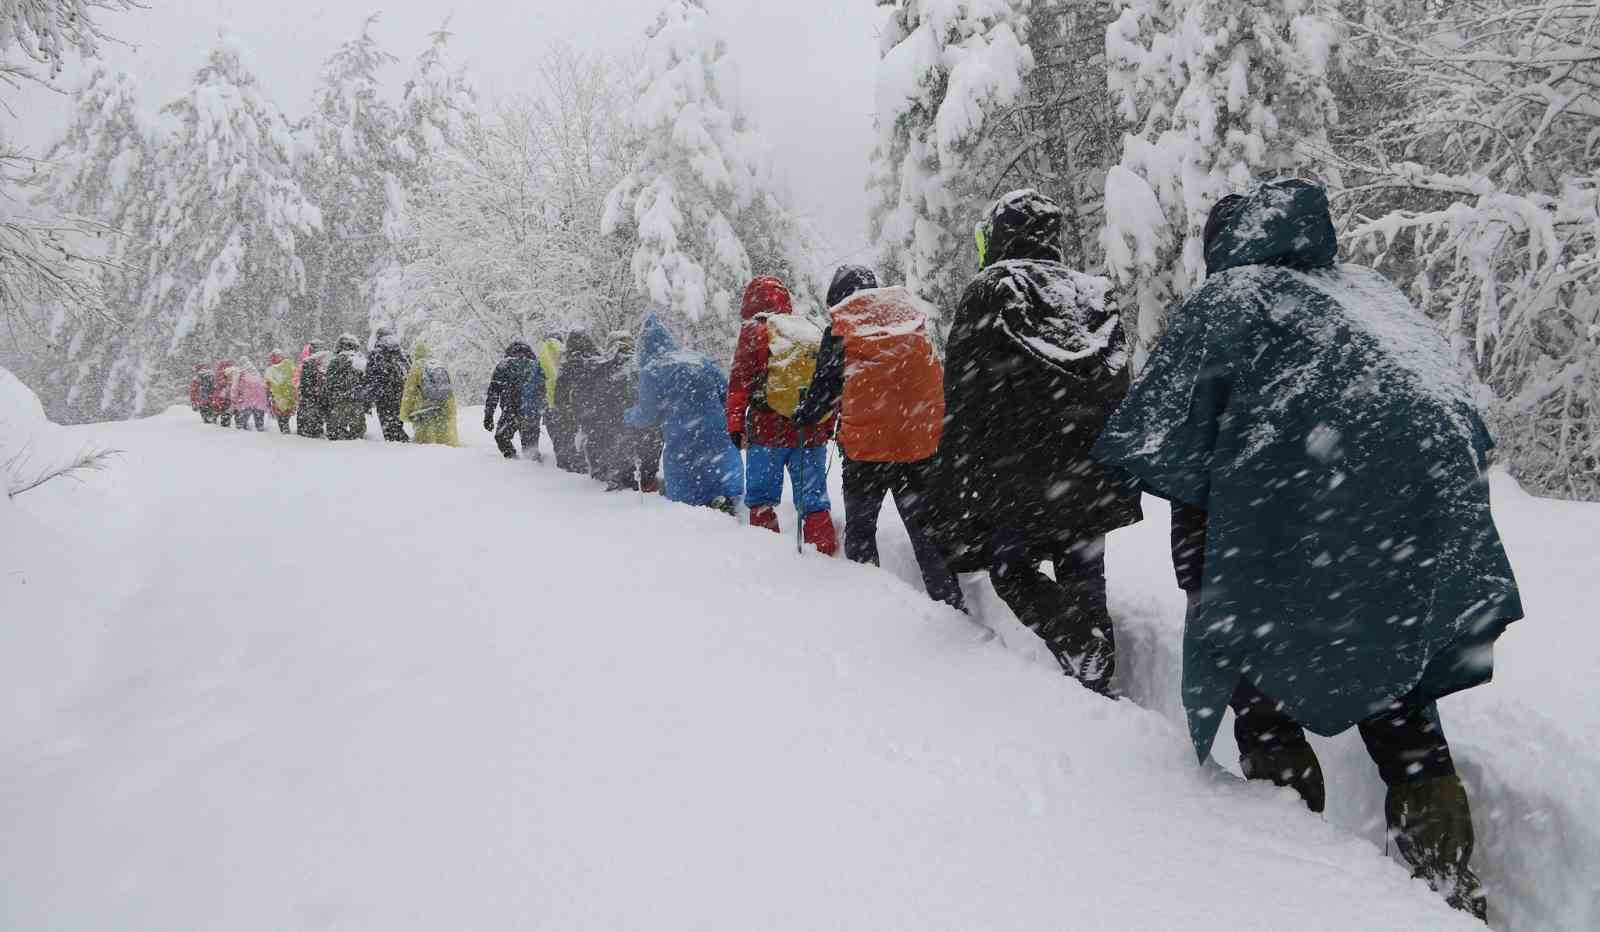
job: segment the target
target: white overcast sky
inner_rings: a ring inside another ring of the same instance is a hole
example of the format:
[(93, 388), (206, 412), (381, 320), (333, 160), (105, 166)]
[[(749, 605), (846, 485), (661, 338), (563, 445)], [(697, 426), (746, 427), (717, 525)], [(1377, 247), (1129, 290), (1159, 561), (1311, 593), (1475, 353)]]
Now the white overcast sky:
[[(221, 30), (243, 44), (264, 85), (291, 119), (303, 113), (321, 63), (339, 43), (357, 35), (368, 13), (382, 13), (374, 34), (402, 62), (387, 75), (396, 90), (431, 32), (450, 16), (455, 60), (467, 64), (487, 99), (530, 88), (534, 61), (554, 41), (622, 56), (641, 42), (660, 0), (171, 0), (143, 0), (148, 9), (104, 16), (105, 27), (133, 47), (106, 49), (106, 59), (140, 79), (145, 107), (151, 112), (181, 91)], [(745, 109), (766, 134), (797, 207), (814, 218), (841, 255), (860, 250), (865, 231), (865, 177), (872, 141), (873, 74), (877, 53), (875, 0), (708, 0), (739, 67)], [(20, 139), (36, 151), (42, 150), (69, 118), (67, 98), (31, 90), (11, 100), (21, 122)], [(60, 84), (70, 88), (83, 74), (76, 65), (63, 74)]]

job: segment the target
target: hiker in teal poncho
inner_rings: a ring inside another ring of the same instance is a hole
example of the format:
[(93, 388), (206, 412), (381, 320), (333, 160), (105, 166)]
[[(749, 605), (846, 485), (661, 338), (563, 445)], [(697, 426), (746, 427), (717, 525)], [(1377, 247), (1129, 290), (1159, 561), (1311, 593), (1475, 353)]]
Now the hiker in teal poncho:
[(1285, 181), (1225, 199), (1213, 211), (1205, 233), (1208, 282), (1176, 312), (1133, 389), (1094, 448), (1101, 462), (1123, 466), (1174, 507), (1174, 556), (1192, 605), (1185, 627), (1183, 694), (1196, 751), (1205, 758), (1226, 707), (1233, 706), (1245, 775), (1293, 787), (1319, 812), (1324, 796), (1321, 773), (1303, 730), (1333, 735), (1356, 724), (1389, 788), (1387, 811), (1392, 838), (1411, 865), (1458, 908), (1484, 915), (1482, 888), (1468, 866), (1473, 840), (1467, 803), (1433, 701), (1490, 679), (1493, 642), (1523, 611), (1490, 511), (1485, 469), (1490, 442), (1464, 377), (1442, 336), (1392, 285), (1372, 270), (1335, 264), (1337, 245), (1324, 191), (1305, 181)]

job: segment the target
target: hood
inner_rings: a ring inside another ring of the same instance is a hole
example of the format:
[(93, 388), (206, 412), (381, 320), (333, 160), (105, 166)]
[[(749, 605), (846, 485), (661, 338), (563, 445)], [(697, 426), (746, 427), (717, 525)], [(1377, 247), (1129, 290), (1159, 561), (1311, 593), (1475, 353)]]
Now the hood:
[(1207, 272), (1214, 275), (1232, 268), (1250, 265), (1275, 265), (1306, 269), (1331, 266), (1337, 258), (1338, 245), (1325, 190), (1319, 184), (1299, 179), (1265, 183), (1241, 198), (1219, 202), (1213, 224), (1215, 235), (1205, 246)]
[(359, 351), (362, 347), (361, 341), (353, 334), (346, 333), (341, 335), (338, 339), (337, 344), (337, 351), (341, 352), (350, 351)]
[(274, 366), (280, 363), (284, 360), (283, 354), (279, 351), (274, 351), (269, 354), (268, 361), (269, 366)]
[(641, 327), (637, 342), (638, 356), (641, 366), (647, 366), (666, 358), (680, 349), (680, 345), (659, 318), (655, 312), (651, 312), (646, 317)]
[(534, 353), (530, 345), (526, 342), (522, 340), (514, 340), (506, 347), (505, 356), (509, 358), (533, 358)]
[(214, 368), (217, 372), (221, 372), (233, 366), (234, 364), (232, 360), (223, 360), (218, 362)]
[(247, 360), (238, 364), (238, 368), (242, 373), (259, 377), (259, 370), (254, 366), (253, 362)]
[(374, 347), (397, 350), (400, 348), (400, 341), (391, 327), (379, 327), (375, 334), (374, 341)]
[(764, 276), (753, 279), (748, 285), (744, 292), (741, 303), (740, 315), (742, 320), (748, 321), (761, 314), (788, 314), (792, 312), (792, 298), (788, 289), (779, 278)]
[(1061, 261), (1062, 254), (1060, 245), (1063, 217), (1060, 207), (1052, 200), (1033, 189), (1023, 189), (1005, 195), (991, 207), (988, 217), (980, 226), (980, 240), (983, 244), (983, 267), (999, 262), (1026, 259)]
[(431, 350), (425, 342), (420, 339), (414, 342), (411, 355), (414, 363), (421, 363), (431, 357)]
[(829, 308), (835, 307), (857, 292), (879, 287), (878, 279), (871, 269), (858, 265), (847, 265), (839, 268), (834, 275), (826, 295), (826, 303)]
[(318, 339), (312, 339), (307, 342), (303, 348), (299, 358), (303, 361), (310, 356), (322, 350), (324, 344), (322, 340)]

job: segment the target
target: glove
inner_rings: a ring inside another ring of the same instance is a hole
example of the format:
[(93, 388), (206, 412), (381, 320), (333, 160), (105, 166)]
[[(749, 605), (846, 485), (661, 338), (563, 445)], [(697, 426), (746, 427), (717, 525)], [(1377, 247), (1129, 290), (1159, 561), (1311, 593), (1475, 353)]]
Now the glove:
[(735, 448), (740, 450), (744, 450), (743, 434), (740, 432), (730, 432), (729, 436), (732, 443)]
[(492, 432), (494, 429), (494, 424), (492, 415), (486, 414), (483, 424), (484, 430)]

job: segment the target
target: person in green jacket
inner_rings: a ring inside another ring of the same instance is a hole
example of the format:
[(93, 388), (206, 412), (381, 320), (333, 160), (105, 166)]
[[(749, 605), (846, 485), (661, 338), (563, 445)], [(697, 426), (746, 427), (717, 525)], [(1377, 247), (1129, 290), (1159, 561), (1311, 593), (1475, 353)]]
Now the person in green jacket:
[(457, 404), (448, 372), (442, 363), (431, 359), (431, 352), (425, 343), (419, 340), (414, 345), (411, 365), (404, 382), (399, 411), (400, 418), (413, 424), (413, 443), (459, 446), (457, 423)]
[(290, 420), (295, 412), (298, 394), (295, 379), (296, 366), (294, 360), (275, 349), (269, 356), (269, 364), (264, 374), (269, 391), (271, 413), (276, 420), (283, 434), (291, 433)]
[(585, 472), (585, 465), (577, 444), (578, 425), (573, 413), (557, 405), (557, 380), (560, 372), (565, 347), (561, 341), (552, 337), (541, 342), (535, 352), (544, 374), (546, 397), (545, 427), (551, 438), (558, 467), (567, 471), (581, 474)]

